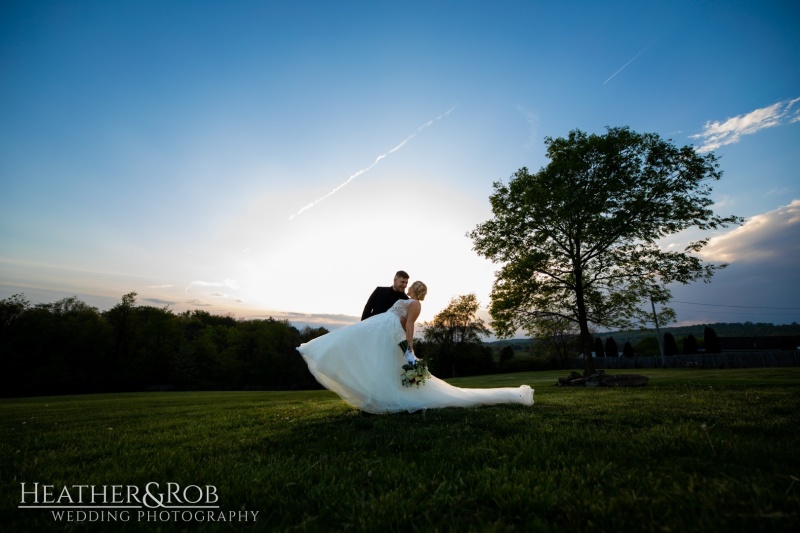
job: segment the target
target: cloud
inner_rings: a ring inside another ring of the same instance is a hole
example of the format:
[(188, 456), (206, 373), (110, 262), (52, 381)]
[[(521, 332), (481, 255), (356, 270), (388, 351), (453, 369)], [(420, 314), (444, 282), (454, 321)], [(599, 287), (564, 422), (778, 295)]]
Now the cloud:
[(528, 145), (530, 147), (534, 146), (538, 139), (536, 138), (537, 134), (538, 127), (539, 121), (539, 116), (533, 112), (529, 111), (521, 106), (517, 106), (517, 111), (522, 114), (528, 124), (530, 128), (530, 141)]
[(706, 122), (702, 132), (689, 137), (693, 139), (701, 139), (702, 145), (695, 150), (699, 153), (712, 151), (722, 146), (739, 142), (741, 136), (753, 134), (763, 129), (800, 121), (800, 109), (795, 109), (792, 113), (792, 108), (799, 102), (800, 98), (778, 102), (770, 106), (754, 110), (749, 113), (730, 118), (723, 122), (715, 121)]
[(333, 323), (351, 324), (360, 321), (359, 317), (343, 314), (317, 313), (311, 313), (291, 312), (292, 311), (283, 313), (287, 319), (292, 320), (300, 319), (308, 321), (325, 321)]
[(239, 290), (239, 285), (237, 281), (230, 279), (225, 279), (225, 280), (218, 282), (196, 281), (192, 281), (186, 288), (184, 292), (188, 292), (190, 288), (195, 287), (223, 287), (228, 288), (234, 290)]
[(372, 164), (367, 167), (360, 170), (350, 176), (342, 183), (323, 196), (301, 208), (298, 212), (290, 216), (289, 220), (291, 220), (333, 195), (353, 181), (356, 178), (367, 172), (377, 165), (381, 161), (390, 155), (398, 151), (422, 130), (430, 126), (435, 122), (447, 116), (459, 105), (457, 103), (455, 106), (435, 118), (428, 121), (418, 127), (416, 131), (407, 137), (399, 144), (385, 153), (378, 156)]
[(790, 204), (768, 212), (751, 217), (742, 225), (725, 234), (711, 239), (702, 254), (704, 258), (713, 261), (752, 263), (767, 261), (781, 263), (795, 262), (800, 255), (800, 200), (795, 199)]
[(702, 253), (703, 259), (715, 262), (728, 262), (729, 266), (715, 275), (709, 283), (671, 286), (679, 323), (751, 322), (786, 323), (800, 320), (800, 286), (796, 259), (800, 256), (800, 200), (793, 200), (790, 204), (752, 217), (743, 225), (725, 234), (712, 239)]
[(262, 314), (252, 315), (247, 318), (252, 319), (263, 319), (272, 318), (278, 320), (287, 320), (294, 328), (301, 329), (307, 326), (313, 328), (323, 327), (331, 331), (352, 325), (360, 321), (360, 317), (342, 314), (308, 313), (285, 311), (277, 311), (266, 314)]
[(785, 197), (791, 195), (792, 187), (783, 187), (781, 188), (774, 188), (766, 192), (765, 196), (779, 195)]
[(143, 301), (152, 303), (158, 305), (174, 305), (178, 302), (173, 301), (165, 300), (157, 298), (145, 298)]

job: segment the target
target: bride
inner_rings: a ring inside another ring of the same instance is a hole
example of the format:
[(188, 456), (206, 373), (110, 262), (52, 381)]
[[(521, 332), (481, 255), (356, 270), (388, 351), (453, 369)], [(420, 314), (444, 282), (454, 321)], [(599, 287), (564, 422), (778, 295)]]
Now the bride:
[[(403, 366), (418, 361), (413, 352), (414, 323), (420, 313), (422, 301), (427, 293), (427, 287), (420, 281), (415, 281), (408, 290), (409, 300), (398, 300), (388, 311), (352, 325), (326, 334), (298, 347), (311, 372), (321, 384), (355, 407), (370, 413), (380, 414), (404, 411), (412, 412), (427, 408), (466, 407), (506, 403), (533, 404), (533, 390), (528, 386), (485, 389), (458, 388), (430, 375), (419, 385), (403, 386)], [(404, 339), (409, 347), (404, 354), (399, 345)]]

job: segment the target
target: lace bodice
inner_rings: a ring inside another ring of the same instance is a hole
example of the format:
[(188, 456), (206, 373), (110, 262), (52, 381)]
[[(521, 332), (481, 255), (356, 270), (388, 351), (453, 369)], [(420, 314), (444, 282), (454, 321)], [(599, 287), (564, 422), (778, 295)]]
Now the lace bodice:
[(401, 321), (407, 317), (410, 304), (417, 300), (409, 299), (405, 300), (401, 299), (396, 301), (393, 305), (387, 312), (392, 313)]

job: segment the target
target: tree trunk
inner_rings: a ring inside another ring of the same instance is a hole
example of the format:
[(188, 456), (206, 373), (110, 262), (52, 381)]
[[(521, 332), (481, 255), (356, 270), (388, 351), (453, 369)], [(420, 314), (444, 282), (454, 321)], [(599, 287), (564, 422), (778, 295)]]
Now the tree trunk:
[(592, 336), (588, 329), (588, 325), (584, 317), (580, 319), (580, 329), (581, 343), (584, 355), (584, 369), (587, 376), (595, 373), (595, 368), (592, 353)]
[(576, 302), (577, 302), (581, 344), (584, 356), (584, 368), (586, 375), (592, 375), (595, 371), (594, 362), (592, 356), (592, 336), (589, 331), (582, 282), (582, 270), (579, 266), (575, 268), (576, 286)]

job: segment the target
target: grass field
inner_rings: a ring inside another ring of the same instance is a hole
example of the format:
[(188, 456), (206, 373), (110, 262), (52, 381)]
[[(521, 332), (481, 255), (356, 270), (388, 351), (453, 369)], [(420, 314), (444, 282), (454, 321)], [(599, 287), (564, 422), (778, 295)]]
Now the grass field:
[[(7, 531), (273, 531), (430, 531), (795, 531), (800, 526), (800, 368), (724, 370), (647, 370), (651, 384), (641, 389), (571, 389), (552, 386), (567, 371), (500, 375), (449, 380), (457, 386), (477, 387), (529, 384), (536, 389), (534, 407), (511, 406), (432, 410), (423, 413), (364, 417), (328, 391), (160, 393), (97, 395), (0, 400), (2, 510), (0, 529)], [(54, 486), (53, 501), (64, 485), (133, 485), (142, 488), (155, 481), (163, 493), (168, 482), (197, 487), (213, 486), (219, 509), (231, 521), (209, 523), (207, 515), (174, 515), (139, 519), (132, 509), (128, 521), (55, 521), (52, 510), (20, 508), (22, 482)]]

